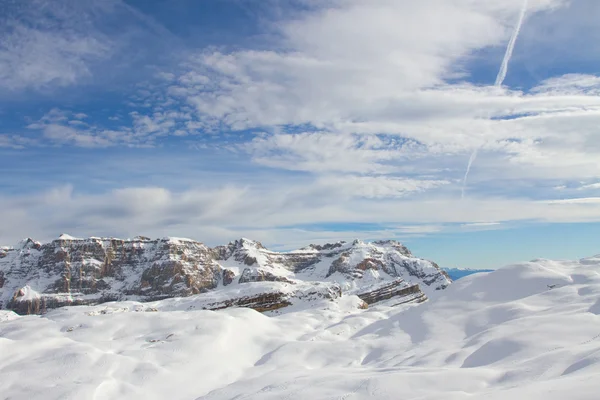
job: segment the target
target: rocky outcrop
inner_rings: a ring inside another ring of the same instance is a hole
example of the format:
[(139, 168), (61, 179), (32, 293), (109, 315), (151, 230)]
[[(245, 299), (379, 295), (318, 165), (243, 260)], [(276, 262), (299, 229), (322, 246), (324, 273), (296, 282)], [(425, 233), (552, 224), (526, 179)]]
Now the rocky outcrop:
[[(285, 307), (288, 303), (326, 299), (334, 301), (343, 293), (356, 294), (369, 304), (394, 297), (421, 300), (426, 299), (426, 291), (444, 289), (451, 282), (436, 264), (415, 257), (400, 243), (393, 241), (366, 243), (359, 241), (309, 246), (293, 252), (282, 253), (269, 251), (261, 243), (246, 239), (241, 239), (222, 246), (211, 248), (199, 242), (187, 239), (167, 238), (153, 240), (140, 236), (130, 240), (99, 238), (78, 239), (63, 235), (54, 241), (43, 244), (27, 239), (12, 248), (0, 248), (0, 308), (7, 308), (23, 314), (42, 313), (46, 310), (66, 305), (92, 304), (125, 299), (145, 301), (222, 292), (224, 297), (213, 303), (216, 308), (236, 306), (267, 310)], [(263, 285), (260, 293), (247, 294), (254, 285)]]
[(232, 307), (244, 307), (251, 308), (259, 312), (274, 311), (291, 305), (296, 301), (312, 301), (320, 299), (325, 299), (333, 301), (342, 296), (341, 288), (335, 287), (331, 290), (310, 290), (306, 292), (268, 292), (250, 296), (245, 296), (208, 304), (204, 309), (217, 310)]
[(217, 302), (209, 304), (202, 309), (217, 310), (232, 307), (244, 307), (251, 308), (259, 312), (274, 311), (288, 306), (292, 304), (285, 293), (279, 292), (273, 292), (269, 293), (266, 293), (225, 300), (221, 302)]
[(405, 285), (403, 280), (397, 280), (372, 289), (366, 292), (358, 294), (359, 298), (369, 305), (386, 300), (397, 298), (399, 302), (393, 305), (403, 304), (409, 302), (422, 302), (428, 299), (426, 296), (420, 289), (418, 284), (407, 286)]
[(235, 277), (235, 273), (232, 271), (228, 269), (224, 269), (222, 275), (222, 277), (223, 285), (226, 286), (232, 283)]
[(295, 283), (284, 276), (279, 276), (273, 273), (268, 271), (246, 268), (245, 268), (239, 278), (239, 283), (262, 282), (266, 281), (275, 282), (284, 282), (292, 284)]

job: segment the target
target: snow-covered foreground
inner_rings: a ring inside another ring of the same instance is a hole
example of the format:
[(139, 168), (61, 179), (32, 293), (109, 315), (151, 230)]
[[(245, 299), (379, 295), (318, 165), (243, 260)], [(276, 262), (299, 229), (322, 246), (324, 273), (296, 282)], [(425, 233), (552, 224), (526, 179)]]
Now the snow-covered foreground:
[(316, 399), (444, 399), (578, 399), (600, 399), (600, 256), (575, 262), (534, 261), (464, 278), (424, 304), (404, 308), (380, 306), (358, 311), (355, 297), (350, 296), (326, 310), (302, 310), (271, 317), (248, 309), (232, 309), (215, 312), (194, 310), (192, 298), (151, 303), (110, 303), (92, 307), (74, 307), (56, 310), (44, 316), (19, 317), (7, 311), (0, 315), (0, 398), (45, 399)]

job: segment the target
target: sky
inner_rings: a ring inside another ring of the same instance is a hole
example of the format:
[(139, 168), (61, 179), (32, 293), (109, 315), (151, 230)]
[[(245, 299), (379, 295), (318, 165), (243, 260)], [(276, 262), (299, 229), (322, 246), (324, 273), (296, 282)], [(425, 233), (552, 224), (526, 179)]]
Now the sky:
[(65, 233), (80, 237), (180, 236), (215, 245), (242, 237), (254, 238), (273, 250), (288, 250), (314, 243), (359, 239), (394, 239), (404, 242), (416, 255), (432, 259), (445, 267), (496, 268), (512, 262), (537, 258), (577, 258), (600, 253), (600, 29), (600, 2), (593, 0), (421, 0), (89, 0), (0, 0), (0, 178), (0, 245), (13, 245), (26, 236), (45, 242)]

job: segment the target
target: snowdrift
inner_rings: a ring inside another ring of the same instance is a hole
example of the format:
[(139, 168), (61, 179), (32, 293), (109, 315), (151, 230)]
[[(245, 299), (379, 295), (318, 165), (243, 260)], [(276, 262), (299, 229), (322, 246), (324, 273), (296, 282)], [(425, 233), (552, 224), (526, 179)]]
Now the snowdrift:
[(561, 399), (598, 400), (600, 363), (600, 256), (576, 261), (537, 260), (463, 278), (445, 290), (434, 293), (426, 303), (391, 307), (381, 304), (364, 311), (356, 308), (357, 296), (343, 296), (339, 302), (324, 302), (320, 308), (298, 309), (273, 317), (250, 309), (234, 308), (218, 311), (199, 310), (193, 307), (194, 298), (171, 299), (148, 303), (120, 302), (57, 309), (43, 316), (19, 316), (10, 312), (0, 313), (0, 393), (7, 398), (50, 399), (284, 399), (391, 399), (448, 400)]

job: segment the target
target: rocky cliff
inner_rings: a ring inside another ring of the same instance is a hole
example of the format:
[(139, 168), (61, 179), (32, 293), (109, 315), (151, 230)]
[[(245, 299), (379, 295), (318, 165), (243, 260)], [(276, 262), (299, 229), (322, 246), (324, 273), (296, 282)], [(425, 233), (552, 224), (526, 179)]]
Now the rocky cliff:
[(225, 245), (212, 248), (194, 240), (173, 238), (153, 239), (142, 237), (125, 240), (109, 238), (76, 239), (65, 234), (53, 241), (43, 244), (27, 239), (12, 248), (0, 248), (0, 308), (11, 309), (21, 314), (42, 313), (47, 309), (70, 305), (95, 304), (109, 301), (128, 300), (148, 301), (168, 298), (198, 295), (204, 308), (217, 309), (234, 306), (249, 307), (262, 311), (272, 311), (303, 301), (328, 300), (334, 301), (345, 294), (358, 295), (367, 305), (393, 298), (395, 303), (426, 300), (426, 291), (444, 289), (450, 282), (448, 276), (434, 263), (414, 257), (406, 247), (396, 241), (385, 241), (366, 243), (359, 241), (309, 246), (295, 251), (283, 253), (270, 251), (256, 241), (241, 239)]

